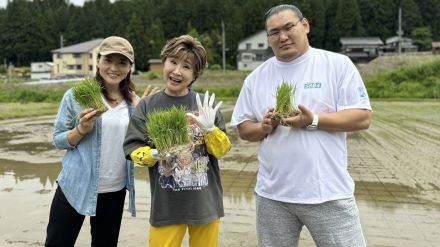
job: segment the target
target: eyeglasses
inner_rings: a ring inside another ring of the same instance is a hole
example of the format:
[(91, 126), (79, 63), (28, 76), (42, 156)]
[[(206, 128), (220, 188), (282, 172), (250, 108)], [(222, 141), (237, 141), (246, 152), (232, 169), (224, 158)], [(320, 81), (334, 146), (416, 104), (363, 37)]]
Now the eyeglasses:
[(303, 18), (302, 18), (295, 23), (289, 23), (280, 29), (273, 29), (268, 32), (267, 35), (270, 39), (278, 39), (280, 36), (282, 32), (289, 33), (293, 30), (293, 28), (299, 24), (301, 21), (302, 23)]

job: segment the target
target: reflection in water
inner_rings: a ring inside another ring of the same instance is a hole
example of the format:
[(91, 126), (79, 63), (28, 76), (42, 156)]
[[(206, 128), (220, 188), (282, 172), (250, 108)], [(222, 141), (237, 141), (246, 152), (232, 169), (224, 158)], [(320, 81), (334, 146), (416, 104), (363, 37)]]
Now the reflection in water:
[[(32, 164), (20, 162), (5, 160), (0, 160), (0, 176), (15, 180), (15, 183), (19, 183), (26, 180), (37, 179), (42, 188), (53, 188), (55, 184), (58, 174), (60, 170), (60, 165), (56, 164)], [(35, 185), (32, 189), (38, 188), (36, 182)], [(2, 185), (0, 182), (0, 189)]]
[[(0, 160), (0, 175), (2, 181), (10, 180), (13, 179), (16, 184), (26, 181), (33, 181), (33, 183), (28, 183), (31, 190), (38, 190), (42, 193), (47, 193), (48, 190), (55, 189), (57, 177), (61, 169), (61, 164), (34, 164), (5, 160)], [(221, 173), (224, 191), (224, 195), (231, 204), (241, 205), (246, 204), (253, 203), (253, 189), (255, 184), (256, 172), (250, 172), (227, 170)], [(148, 195), (150, 193), (148, 172), (147, 168), (137, 167), (136, 166), (135, 173), (136, 184), (141, 186), (137, 186), (136, 190), (147, 190)], [(5, 187), (0, 181), (0, 191), (13, 192), (13, 188)], [(144, 184), (147, 186), (142, 186)]]

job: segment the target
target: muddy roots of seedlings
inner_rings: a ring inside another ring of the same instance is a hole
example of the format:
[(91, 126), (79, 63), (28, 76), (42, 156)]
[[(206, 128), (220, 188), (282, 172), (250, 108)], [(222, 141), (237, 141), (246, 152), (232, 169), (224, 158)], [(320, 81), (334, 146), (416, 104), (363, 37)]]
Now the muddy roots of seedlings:
[(294, 106), (294, 96), (296, 88), (284, 80), (281, 85), (277, 87), (276, 100), (276, 107), (273, 113), (272, 119), (277, 120), (281, 125), (290, 126), (285, 121), (285, 119), (299, 115), (301, 112), (295, 104)]
[(272, 118), (274, 120), (278, 121), (281, 125), (291, 127), (285, 120), (287, 118), (294, 117), (300, 114), (302, 112), (297, 108), (295, 108), (291, 110), (293, 111), (287, 112), (280, 112), (274, 111)]
[(165, 150), (162, 150), (158, 155), (159, 159), (169, 161), (173, 160), (182, 168), (186, 167), (187, 166), (192, 163), (194, 159), (192, 154), (194, 147), (191, 143), (187, 143), (189, 144), (184, 144), (173, 146)]

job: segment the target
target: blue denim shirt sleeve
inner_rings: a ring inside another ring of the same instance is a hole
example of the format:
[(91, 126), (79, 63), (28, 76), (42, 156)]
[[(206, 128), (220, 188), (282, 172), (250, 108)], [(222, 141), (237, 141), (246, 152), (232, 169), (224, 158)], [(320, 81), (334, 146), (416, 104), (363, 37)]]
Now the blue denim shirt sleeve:
[(59, 107), (54, 126), (53, 137), (53, 143), (57, 149), (63, 149), (74, 148), (69, 142), (67, 138), (68, 131), (72, 129), (78, 124), (77, 115), (80, 113), (81, 109), (80, 107), (73, 98), (72, 91), (70, 88), (64, 95)]

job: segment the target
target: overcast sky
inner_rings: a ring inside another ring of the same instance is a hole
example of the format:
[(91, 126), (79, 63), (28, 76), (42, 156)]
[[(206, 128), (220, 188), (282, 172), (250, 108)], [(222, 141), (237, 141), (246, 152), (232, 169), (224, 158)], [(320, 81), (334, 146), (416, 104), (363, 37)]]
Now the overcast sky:
[[(84, 0), (70, 0), (70, 4), (71, 3), (75, 5), (82, 6), (84, 2)], [(0, 8), (5, 8), (7, 3), (7, 0), (0, 0)]]

